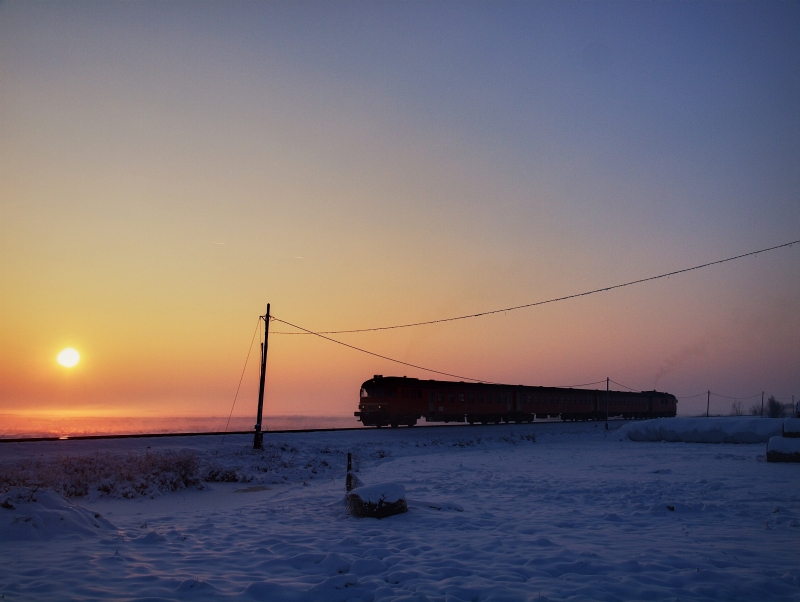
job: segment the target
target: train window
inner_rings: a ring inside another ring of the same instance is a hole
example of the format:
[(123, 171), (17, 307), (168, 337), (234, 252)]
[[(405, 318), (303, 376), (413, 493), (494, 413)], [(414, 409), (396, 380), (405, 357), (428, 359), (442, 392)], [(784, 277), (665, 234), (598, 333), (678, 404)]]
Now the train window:
[(468, 397), (468, 403), (474, 403), (474, 392), (469, 392)]
[(463, 392), (459, 392), (458, 397), (458, 402), (460, 403), (464, 403), (465, 399), (464, 393)]
[(453, 403), (455, 399), (455, 395), (453, 391), (449, 391), (448, 394), (448, 401), (451, 403)]
[(444, 396), (442, 391), (437, 391), (436, 394), (436, 400), (438, 403), (442, 403), (443, 402), (443, 398)]

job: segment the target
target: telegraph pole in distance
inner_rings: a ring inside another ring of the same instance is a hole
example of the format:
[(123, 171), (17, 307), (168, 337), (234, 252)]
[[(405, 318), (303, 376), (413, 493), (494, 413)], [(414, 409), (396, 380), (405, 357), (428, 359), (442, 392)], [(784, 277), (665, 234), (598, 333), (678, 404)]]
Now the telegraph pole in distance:
[(606, 415), (605, 430), (609, 429), (608, 425), (609, 413), (609, 377), (607, 377), (606, 403)]
[(267, 358), (268, 340), (270, 316), (270, 305), (268, 302), (266, 310), (266, 315), (264, 316), (265, 326), (265, 331), (264, 342), (262, 346), (260, 379), (257, 415), (257, 420), (255, 426), (253, 449), (258, 450), (263, 449), (263, 434), (261, 430), (262, 422), (262, 417), (265, 383), (266, 364)]
[(707, 418), (709, 417), (710, 399), (710, 390), (708, 391), (707, 404)]

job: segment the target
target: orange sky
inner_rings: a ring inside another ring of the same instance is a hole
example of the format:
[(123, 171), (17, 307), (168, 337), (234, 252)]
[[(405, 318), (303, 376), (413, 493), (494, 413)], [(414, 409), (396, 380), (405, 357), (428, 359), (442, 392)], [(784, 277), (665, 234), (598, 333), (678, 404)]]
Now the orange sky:
[[(695, 5), (543, 4), (488, 6), (353, 5), (332, 3), (313, 12), (308, 5), (38, 4), (11, 2), (0, 5), (0, 413), (81, 412), (107, 415), (228, 415), (258, 314), (271, 302), (274, 314), (308, 328), (333, 330), (429, 320), (549, 299), (677, 269), (800, 238), (799, 17), (782, 5)], [(341, 340), (408, 362), (496, 382), (561, 386), (610, 378), (638, 389), (658, 388), (681, 396), (711, 390), (727, 395), (773, 394), (785, 399), (800, 393), (800, 245), (682, 276), (556, 304), (462, 322), (381, 333), (342, 335)], [(355, 410), (360, 382), (376, 374), (431, 376), (307, 336), (273, 335), (270, 340), (266, 413), (345, 414)], [(258, 358), (256, 341), (235, 414), (255, 413)], [(67, 345), (80, 350), (82, 362), (69, 371), (55, 363), (56, 354)], [(700, 412), (700, 400), (686, 400), (680, 413)]]

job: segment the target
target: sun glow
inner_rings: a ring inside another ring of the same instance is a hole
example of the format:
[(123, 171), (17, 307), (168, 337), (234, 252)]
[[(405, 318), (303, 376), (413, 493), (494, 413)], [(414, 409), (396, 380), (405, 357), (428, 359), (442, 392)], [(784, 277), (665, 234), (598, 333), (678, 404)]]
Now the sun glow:
[(80, 359), (80, 355), (76, 349), (72, 348), (66, 348), (59, 353), (57, 357), (58, 363), (63, 366), (69, 368), (73, 367), (79, 363)]

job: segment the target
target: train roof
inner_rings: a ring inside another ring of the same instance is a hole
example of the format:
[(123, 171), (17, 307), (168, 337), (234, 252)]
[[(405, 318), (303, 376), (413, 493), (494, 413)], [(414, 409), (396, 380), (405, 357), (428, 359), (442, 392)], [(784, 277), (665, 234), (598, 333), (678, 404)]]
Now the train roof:
[[(565, 387), (556, 387), (525, 385), (520, 384), (516, 385), (506, 384), (473, 382), (457, 381), (427, 380), (401, 376), (392, 376), (374, 375), (372, 379), (367, 380), (362, 384), (362, 388), (373, 386), (395, 387), (402, 386), (433, 389), (446, 388), (503, 389), (536, 389), (542, 391), (571, 391), (591, 393), (605, 393), (606, 389), (589, 389)], [(671, 394), (654, 390), (650, 391), (623, 391), (611, 390), (615, 394), (632, 395), (671, 396)]]

